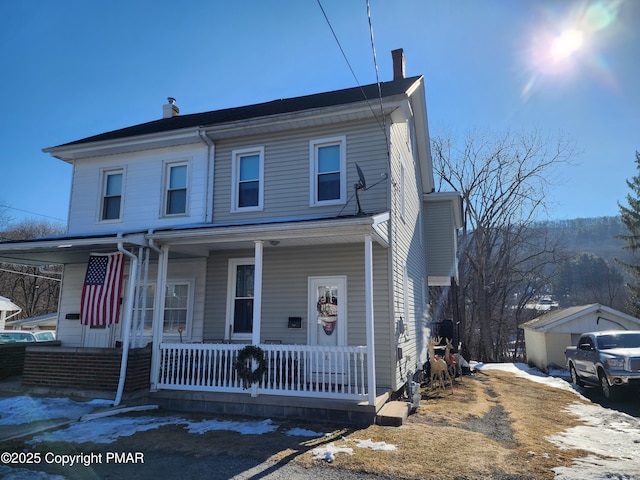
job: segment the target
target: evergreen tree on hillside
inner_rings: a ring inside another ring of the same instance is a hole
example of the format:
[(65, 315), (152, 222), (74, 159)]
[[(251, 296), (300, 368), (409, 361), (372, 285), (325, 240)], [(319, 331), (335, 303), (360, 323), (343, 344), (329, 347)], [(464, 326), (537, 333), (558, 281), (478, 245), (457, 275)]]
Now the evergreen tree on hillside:
[[(636, 167), (639, 173), (630, 180), (625, 181), (631, 192), (626, 195), (628, 206), (624, 206), (618, 203), (622, 222), (626, 228), (628, 233), (618, 237), (626, 243), (624, 249), (635, 254), (640, 250), (640, 152), (636, 152)], [(630, 271), (636, 281), (632, 284), (628, 282), (629, 294), (630, 292), (628, 313), (640, 318), (640, 262), (636, 261), (627, 263), (620, 261), (618, 262)]]

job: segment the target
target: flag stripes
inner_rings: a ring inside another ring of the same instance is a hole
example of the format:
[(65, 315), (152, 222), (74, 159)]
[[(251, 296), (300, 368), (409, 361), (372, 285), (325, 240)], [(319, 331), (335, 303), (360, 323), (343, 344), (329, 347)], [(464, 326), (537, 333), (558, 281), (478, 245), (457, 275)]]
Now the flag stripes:
[(118, 323), (120, 312), (120, 299), (123, 281), (124, 263), (124, 255), (120, 252), (107, 254), (91, 254), (87, 267), (87, 271), (83, 287), (81, 299), (81, 323), (85, 325), (98, 326)]

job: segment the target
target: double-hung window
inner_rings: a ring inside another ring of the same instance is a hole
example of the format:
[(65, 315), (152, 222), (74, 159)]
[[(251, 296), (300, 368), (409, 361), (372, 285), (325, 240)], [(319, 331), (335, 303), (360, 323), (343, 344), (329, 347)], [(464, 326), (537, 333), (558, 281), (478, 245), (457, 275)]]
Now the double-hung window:
[(263, 210), (264, 172), (264, 147), (257, 147), (257, 148), (234, 150), (232, 153), (232, 205), (231, 210), (234, 212), (242, 211)]
[[(168, 336), (177, 338), (181, 336), (184, 340), (190, 338), (191, 315), (192, 295), (191, 281), (187, 280), (185, 281), (168, 281), (166, 285), (165, 296), (165, 305), (163, 319), (163, 336)], [(139, 305), (135, 313), (140, 315), (140, 319), (143, 323), (144, 336), (152, 336), (152, 332), (154, 305), (156, 288), (155, 284), (151, 283), (147, 285), (146, 294), (146, 300), (143, 310), (142, 292), (140, 292)]]
[(165, 215), (178, 215), (187, 213), (187, 192), (188, 166), (185, 161), (180, 163), (168, 163), (166, 167), (166, 190)]
[(346, 202), (346, 136), (330, 138), (310, 141), (310, 206), (316, 206), (338, 204)]
[(123, 180), (123, 170), (110, 170), (103, 173), (101, 220), (119, 220), (121, 217)]

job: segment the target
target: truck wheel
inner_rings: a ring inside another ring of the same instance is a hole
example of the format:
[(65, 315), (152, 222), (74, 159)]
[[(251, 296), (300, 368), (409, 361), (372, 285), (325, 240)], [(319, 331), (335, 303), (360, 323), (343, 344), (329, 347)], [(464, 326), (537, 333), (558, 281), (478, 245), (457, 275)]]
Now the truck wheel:
[(583, 382), (578, 375), (576, 370), (573, 364), (570, 364), (570, 376), (571, 374), (572, 383), (580, 387), (581, 387), (585, 386)]
[(610, 386), (605, 374), (601, 371), (599, 371), (599, 375), (600, 383), (601, 390), (605, 398), (610, 401), (616, 400), (618, 396), (618, 390), (616, 387)]

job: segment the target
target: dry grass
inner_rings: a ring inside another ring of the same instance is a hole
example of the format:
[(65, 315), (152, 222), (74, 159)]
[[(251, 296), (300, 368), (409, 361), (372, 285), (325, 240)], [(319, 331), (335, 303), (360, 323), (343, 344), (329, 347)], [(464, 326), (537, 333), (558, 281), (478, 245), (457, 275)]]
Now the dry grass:
[[(421, 406), (401, 428), (373, 426), (362, 429), (346, 428), (278, 421), (280, 426), (276, 432), (260, 436), (243, 435), (227, 431), (212, 431), (202, 434), (189, 434), (181, 425), (167, 426), (119, 439), (117, 448), (111, 445), (107, 449), (126, 451), (169, 451), (199, 457), (220, 454), (286, 463), (292, 461), (302, 465), (346, 469), (405, 479), (472, 479), (483, 478), (506, 479), (553, 479), (552, 467), (570, 466), (574, 457), (586, 456), (585, 452), (558, 449), (544, 438), (579, 424), (575, 418), (563, 411), (564, 406), (579, 400), (572, 393), (534, 383), (505, 372), (491, 371), (464, 378), (457, 382), (453, 393), (424, 391)], [(337, 454), (333, 464), (315, 460), (309, 452), (314, 448), (329, 443), (353, 448), (354, 455)], [(388, 442), (397, 446), (397, 451), (376, 451), (354, 447), (356, 439)], [(321, 432), (330, 432), (330, 436), (311, 439), (286, 435), (286, 431), (294, 426)], [(96, 445), (92, 450), (97, 451), (105, 447)]]

